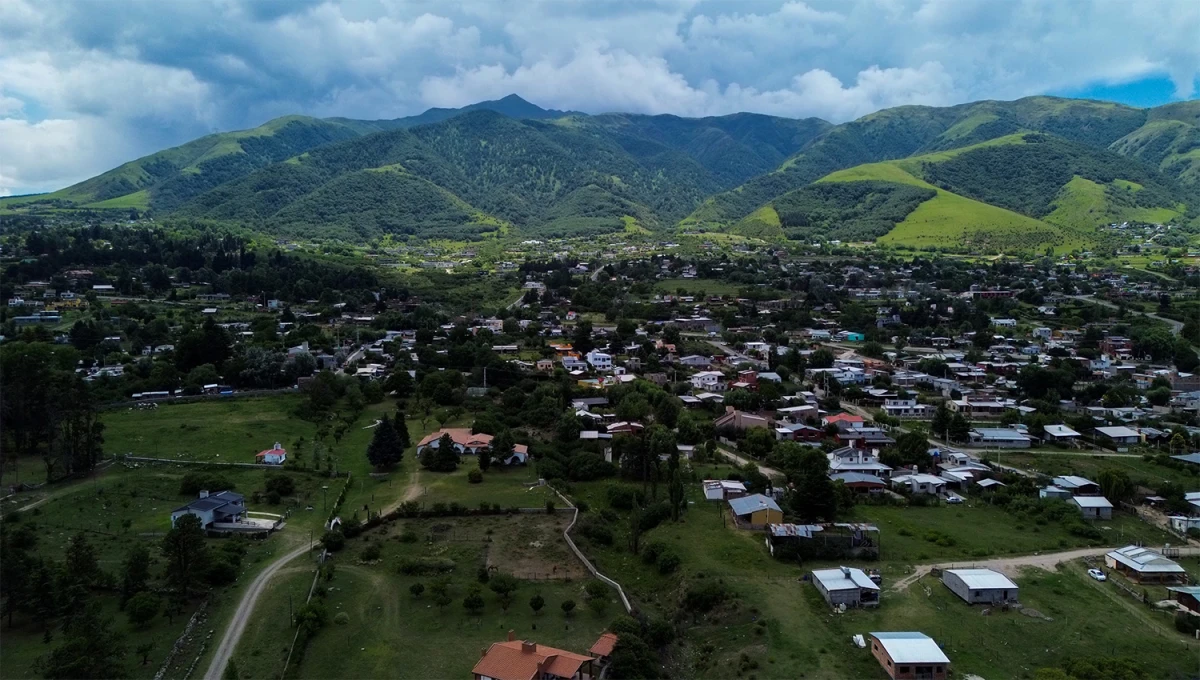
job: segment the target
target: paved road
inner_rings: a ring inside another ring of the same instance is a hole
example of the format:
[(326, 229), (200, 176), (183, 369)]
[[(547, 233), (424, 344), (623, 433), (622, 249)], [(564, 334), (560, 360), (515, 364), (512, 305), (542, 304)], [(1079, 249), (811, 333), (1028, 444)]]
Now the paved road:
[[(1152, 313), (1143, 313), (1130, 310), (1130, 315), (1136, 315), (1140, 314), (1162, 322), (1166, 324), (1170, 327), (1173, 334), (1178, 335), (1182, 332), (1183, 323), (1175, 320), (1159, 316)], [(1118, 305), (1102, 299), (1097, 299), (1093, 296), (1067, 296), (1073, 299), (1085, 302), (1088, 302), (1114, 309), (1119, 308)]]
[(308, 543), (287, 553), (265, 568), (253, 581), (239, 604), (204, 676), (204, 680), (221, 680), (227, 665), (243, 633), (258, 600), (274, 576), (289, 562), (309, 552)]
[(781, 471), (756, 463), (756, 462), (725, 449), (718, 446), (716, 450), (723, 457), (739, 465), (744, 465), (752, 463), (756, 465), (758, 469), (761, 473), (769, 478), (784, 478), (785, 476)]
[(1015, 576), (1021, 568), (1030, 567), (1052, 570), (1059, 564), (1079, 558), (1104, 555), (1115, 548), (1097, 548), (1079, 549), (1053, 553), (1046, 553), (1013, 557), (997, 558), (979, 561), (962, 561), (917, 565), (913, 573), (895, 582), (892, 586), (892, 590), (904, 590), (934, 568), (946, 569), (975, 567), (988, 568)]

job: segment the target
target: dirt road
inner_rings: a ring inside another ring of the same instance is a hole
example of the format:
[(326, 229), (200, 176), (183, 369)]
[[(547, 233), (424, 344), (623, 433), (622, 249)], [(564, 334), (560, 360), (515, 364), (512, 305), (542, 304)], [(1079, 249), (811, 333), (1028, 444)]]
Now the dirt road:
[[(718, 446), (716, 450), (718, 454), (730, 461), (740, 465), (745, 465), (754, 461)], [(786, 477), (781, 471), (759, 464), (755, 464), (761, 473), (769, 478), (774, 478), (776, 479)]]
[(1061, 563), (1085, 557), (1104, 555), (1115, 548), (1109, 547), (1080, 549), (1059, 552), (971, 561), (948, 562), (932, 564), (916, 565), (914, 572), (895, 582), (890, 589), (898, 591), (903, 590), (936, 567), (941, 569), (978, 567), (992, 569), (1015, 577), (1021, 569), (1027, 567), (1035, 567), (1050, 571), (1056, 568)]
[[(243, 633), (258, 600), (272, 579), (286, 564), (309, 551), (308, 544), (287, 553), (265, 568), (254, 580), (243, 596), (204, 676), (204, 680), (220, 680), (231, 657)], [(419, 482), (420, 470), (414, 472), (408, 483), (403, 497), (386, 508), (384, 514), (396, 509), (401, 503), (417, 499), (422, 494)]]
[(266, 567), (254, 580), (244, 594), (215, 652), (209, 667), (204, 676), (205, 680), (220, 680), (246, 626), (258, 600), (272, 579), (288, 562), (309, 552), (309, 546), (306, 544), (287, 553)]

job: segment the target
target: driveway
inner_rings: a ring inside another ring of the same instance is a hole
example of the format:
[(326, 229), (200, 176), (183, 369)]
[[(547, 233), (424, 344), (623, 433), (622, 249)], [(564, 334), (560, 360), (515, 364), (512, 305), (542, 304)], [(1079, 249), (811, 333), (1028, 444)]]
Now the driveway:
[(754, 464), (761, 473), (769, 478), (776, 479), (781, 479), (786, 477), (781, 471), (757, 463), (757, 462), (725, 449), (718, 446), (716, 450), (723, 457), (730, 461), (740, 465)]
[(1111, 551), (1114, 547), (1067, 550), (1068, 551), (970, 561), (961, 561), (916, 565), (913, 573), (895, 582), (890, 589), (898, 591), (903, 590), (935, 568), (943, 569), (958, 568), (989, 568), (1015, 577), (1022, 568), (1035, 567), (1049, 571), (1053, 570), (1061, 563), (1085, 557), (1101, 556)]

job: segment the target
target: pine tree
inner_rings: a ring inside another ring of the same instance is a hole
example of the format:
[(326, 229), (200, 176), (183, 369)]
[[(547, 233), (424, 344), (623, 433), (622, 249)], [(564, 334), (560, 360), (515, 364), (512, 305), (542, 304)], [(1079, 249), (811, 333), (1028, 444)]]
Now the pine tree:
[(377, 469), (381, 470), (389, 468), (399, 463), (403, 456), (403, 451), (398, 434), (389, 418), (385, 414), (376, 428), (371, 442), (368, 446), (366, 455), (370, 463)]
[(401, 449), (405, 450), (412, 445), (411, 437), (408, 430), (404, 414), (398, 411), (394, 416), (393, 423)]
[(133, 548), (127, 557), (123, 567), (123, 571), (120, 603), (122, 608), (137, 593), (146, 590), (150, 574), (150, 556), (148, 551), (144, 546), (138, 545)]

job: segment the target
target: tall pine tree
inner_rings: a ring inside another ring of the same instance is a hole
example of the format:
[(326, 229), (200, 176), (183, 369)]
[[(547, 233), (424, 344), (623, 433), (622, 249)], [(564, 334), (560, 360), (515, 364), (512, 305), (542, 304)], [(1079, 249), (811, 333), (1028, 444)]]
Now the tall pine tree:
[(390, 418), (384, 415), (375, 430), (372, 441), (368, 446), (366, 454), (369, 461), (376, 469), (381, 470), (388, 469), (399, 463), (403, 456), (403, 451), (398, 434)]
[(394, 417), (393, 423), (401, 449), (405, 450), (412, 445), (411, 438), (407, 426), (404, 414), (398, 411)]

